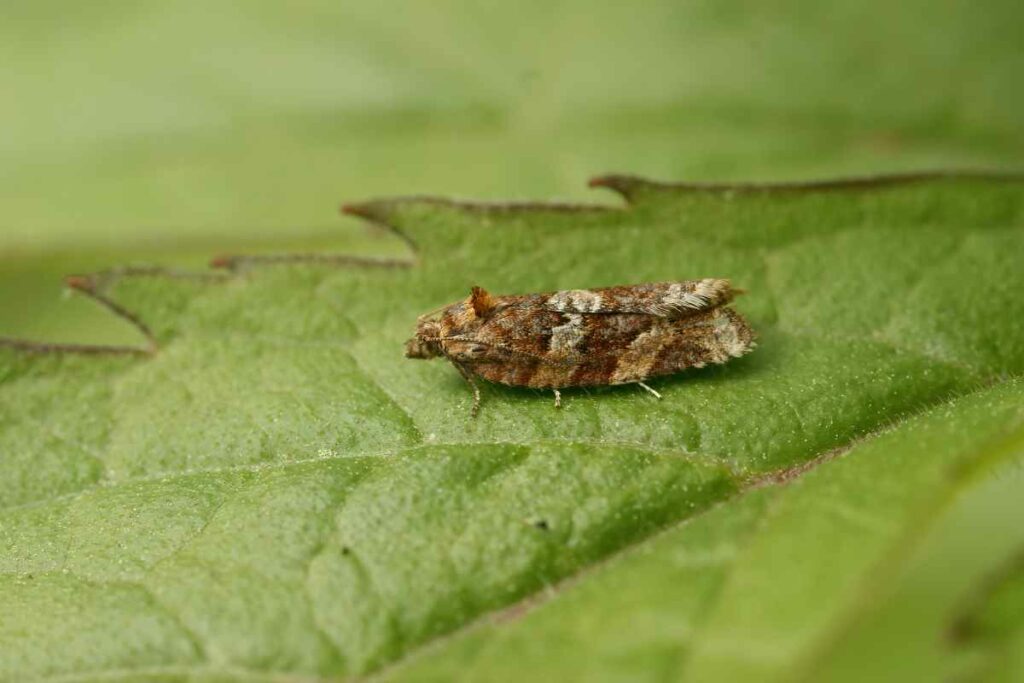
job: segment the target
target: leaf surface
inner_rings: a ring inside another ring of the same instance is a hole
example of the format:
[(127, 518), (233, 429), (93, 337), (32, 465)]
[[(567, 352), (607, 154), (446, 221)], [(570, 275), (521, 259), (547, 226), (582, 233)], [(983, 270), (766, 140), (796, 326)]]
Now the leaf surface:
[[(696, 187), (616, 177), (596, 181), (627, 196), (628, 206), (479, 205), (428, 199), (380, 200), (347, 209), (397, 232), (417, 247), (413, 267), (354, 267), (332, 260), (237, 259), (232, 272), (191, 274), (128, 268), (74, 280), (79, 290), (138, 319), (159, 350), (149, 354), (56, 352), (10, 345), (0, 352), (0, 603), (13, 607), (0, 622), (0, 678), (343, 676), (377, 671), (489, 613), (537, 596), (609, 558), (618, 558), (522, 621), (440, 644), (422, 666), (449, 675), (476, 667), (487, 678), (521, 665), (552, 673), (557, 661), (534, 657), (538, 632), (569, 640), (573, 622), (595, 629), (595, 645), (565, 665), (607, 655), (623, 674), (725, 681), (738, 671), (795, 676), (845, 656), (829, 639), (834, 633), (874, 633), (871, 610), (852, 614), (912, 577), (916, 526), (1019, 452), (1021, 347), (1024, 301), (1019, 297), (1024, 185), (1009, 177), (939, 176), (785, 187)], [(417, 314), (465, 296), (473, 283), (500, 294), (705, 276), (728, 277), (750, 292), (736, 303), (761, 335), (758, 351), (732, 363), (655, 381), (661, 402), (630, 386), (566, 392), (561, 412), (536, 390), (487, 387), (479, 420), (470, 420), (468, 392), (451, 366), (400, 358)], [(1020, 540), (1004, 534), (966, 577), (979, 577), (1003, 564)], [(600, 629), (633, 590), (645, 626)], [(803, 479), (799, 473), (844, 453)], [(630, 550), (663, 528), (655, 542)]]

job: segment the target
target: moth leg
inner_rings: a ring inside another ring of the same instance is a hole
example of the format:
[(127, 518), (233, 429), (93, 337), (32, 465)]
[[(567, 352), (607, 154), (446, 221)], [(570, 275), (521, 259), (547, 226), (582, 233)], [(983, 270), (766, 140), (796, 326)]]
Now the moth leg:
[(554, 401), (554, 405), (556, 409), (561, 408), (561, 392), (557, 389), (553, 389), (555, 399)]
[(453, 362), (454, 365), (470, 387), (473, 393), (473, 404), (471, 410), (471, 417), (475, 418), (478, 415), (481, 401), (479, 388), (472, 375), (462, 364)]
[(638, 381), (636, 384), (650, 393), (658, 399), (662, 399), (662, 395), (660, 393), (641, 381)]

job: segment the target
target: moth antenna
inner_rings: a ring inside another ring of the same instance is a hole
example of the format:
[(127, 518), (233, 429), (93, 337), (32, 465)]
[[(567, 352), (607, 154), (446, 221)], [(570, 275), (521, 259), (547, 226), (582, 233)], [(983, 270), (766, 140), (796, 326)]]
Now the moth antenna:
[(441, 305), (430, 311), (421, 315), (417, 319), (417, 323), (427, 320), (441, 312), (448, 306), (446, 305)]
[[(455, 335), (451, 336), (440, 336), (420, 337), (426, 341), (475, 341), (472, 337), (468, 337), (461, 335)], [(482, 341), (477, 343), (483, 343)]]
[(527, 358), (549, 364), (557, 364), (547, 360), (544, 356), (520, 351), (503, 344), (486, 341), (473, 337), (461, 335), (453, 336), (425, 336), (419, 338), (425, 341), (463, 341), (472, 342), (486, 347), (502, 349), (518, 356)]

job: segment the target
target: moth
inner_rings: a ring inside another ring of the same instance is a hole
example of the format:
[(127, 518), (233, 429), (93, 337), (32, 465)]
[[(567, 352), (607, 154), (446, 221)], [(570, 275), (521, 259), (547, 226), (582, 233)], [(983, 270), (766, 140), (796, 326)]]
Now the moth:
[(755, 347), (753, 330), (739, 313), (727, 306), (741, 290), (734, 289), (728, 279), (701, 279), (496, 297), (479, 287), (472, 287), (469, 297), (419, 317), (415, 335), (405, 343), (405, 357), (423, 359), (443, 357), (450, 361), (468, 383), (473, 393), (472, 416), (479, 412), (480, 392), (475, 378), (513, 386), (553, 390), (556, 408), (561, 406), (561, 388), (635, 383), (658, 398), (662, 397), (643, 380), (709, 364), (719, 364), (747, 353)]

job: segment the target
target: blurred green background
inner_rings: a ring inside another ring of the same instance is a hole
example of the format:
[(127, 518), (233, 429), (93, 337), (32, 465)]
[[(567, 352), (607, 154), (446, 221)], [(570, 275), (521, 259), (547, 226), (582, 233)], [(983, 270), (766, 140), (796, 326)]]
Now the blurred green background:
[(217, 252), (319, 248), (393, 252), (402, 246), (337, 213), (338, 202), (378, 195), (428, 193), (485, 198), (616, 200), (585, 190), (587, 177), (610, 170), (687, 180), (770, 180), (948, 167), (1015, 168), (1024, 156), (1023, 5), (1018, 1), (817, 2), (809, 0), (650, 2), (232, 2), (44, 1), (0, 5), (0, 335), (83, 342), (131, 341), (133, 332), (80, 297), (61, 297), (60, 275), (126, 262), (199, 266)]

